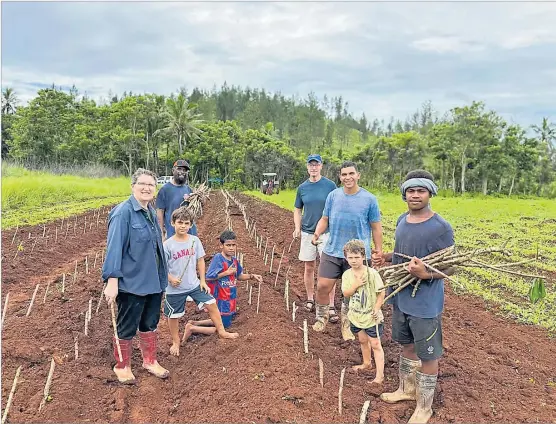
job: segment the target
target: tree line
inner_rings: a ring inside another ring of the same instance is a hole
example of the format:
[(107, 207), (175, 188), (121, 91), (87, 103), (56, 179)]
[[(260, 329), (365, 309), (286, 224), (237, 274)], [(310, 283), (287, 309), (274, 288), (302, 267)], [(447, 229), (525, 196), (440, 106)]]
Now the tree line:
[(357, 117), (349, 111), (349, 103), (340, 96), (318, 98), (313, 92), (304, 98), (268, 92), (264, 90), (225, 85), (208, 90), (182, 88), (170, 96), (125, 92), (120, 96), (111, 94), (96, 102), (74, 88), (64, 90), (54, 86), (40, 90), (27, 105), (20, 105), (13, 89), (7, 87), (2, 94), (2, 157), (24, 162), (29, 166), (48, 163), (72, 165), (89, 164), (108, 165), (128, 174), (140, 165), (167, 176), (173, 162), (178, 157), (186, 157), (193, 166), (193, 178), (198, 181), (217, 176), (235, 188), (252, 188), (258, 186), (262, 172), (277, 172), (281, 180), (292, 187), (305, 178), (304, 159), (309, 152), (320, 152), (325, 160), (325, 173), (334, 179), (342, 160), (354, 160), (361, 165), (363, 184), (375, 189), (394, 190), (410, 169), (425, 168), (434, 174), (441, 189), (459, 193), (472, 192), (531, 195), (556, 197), (556, 126), (547, 118), (529, 128), (509, 123), (481, 102), (454, 108), (440, 117), (429, 101), (406, 119), (370, 120), (364, 113)]

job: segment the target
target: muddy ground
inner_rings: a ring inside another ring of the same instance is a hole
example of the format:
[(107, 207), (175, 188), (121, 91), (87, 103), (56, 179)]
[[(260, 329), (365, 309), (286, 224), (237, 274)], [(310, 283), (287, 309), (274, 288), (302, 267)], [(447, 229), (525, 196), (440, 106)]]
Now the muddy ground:
[[(231, 328), (242, 336), (237, 340), (220, 340), (215, 336), (194, 336), (182, 348), (179, 358), (169, 356), (169, 336), (164, 319), (160, 323), (159, 362), (171, 371), (170, 379), (162, 381), (142, 370), (139, 349), (134, 350), (133, 365), (138, 384), (131, 387), (120, 387), (111, 371), (114, 361), (112, 356), (110, 314), (105, 302), (96, 310), (101, 290), (100, 267), (106, 234), (105, 219), (108, 208), (91, 212), (76, 219), (60, 221), (44, 226), (19, 228), (14, 239), (14, 231), (2, 231), (2, 307), (6, 294), (10, 293), (2, 335), (2, 400), (5, 405), (17, 367), (23, 367), (8, 418), (9, 422), (252, 422), (270, 423), (316, 422), (358, 422), (362, 404), (371, 399), (368, 422), (406, 423), (415, 406), (410, 401), (395, 406), (381, 402), (375, 389), (368, 384), (375, 374), (355, 374), (349, 368), (360, 361), (360, 349), (356, 342), (343, 342), (338, 325), (330, 325), (325, 334), (317, 334), (309, 329), (309, 355), (303, 352), (303, 320), (313, 323), (314, 315), (298, 309), (295, 323), (285, 307), (284, 296), (285, 273), (290, 264), (290, 300), (300, 305), (304, 296), (302, 264), (297, 261), (298, 242), (288, 254), (294, 223), (290, 212), (240, 194), (235, 198), (244, 203), (249, 217), (256, 220), (257, 231), (269, 239), (269, 248), (276, 246), (272, 275), (247, 232), (241, 213), (234, 207), (232, 219), (247, 271), (264, 275), (260, 298), (260, 311), (256, 314), (257, 284), (252, 288), (253, 304), (248, 304), (248, 284), (241, 281), (238, 300), (239, 312)], [(431, 423), (556, 422), (556, 342), (542, 329), (505, 320), (489, 311), (484, 302), (474, 297), (456, 296), (448, 288), (443, 323), (445, 354), (440, 363), (440, 377), (434, 403), (435, 414)], [(200, 237), (209, 256), (218, 252), (218, 235), (226, 226), (223, 195), (215, 193), (198, 225)], [(390, 312), (386, 310), (386, 332), (383, 344), (386, 356), (386, 391), (397, 388), (397, 363), (400, 349), (390, 338)], [(52, 356), (57, 363), (50, 392), (51, 398), (42, 411), (38, 412)], [(343, 396), (343, 415), (338, 415), (338, 393), (340, 372), (346, 366)], [(88, 336), (84, 335), (85, 314), (91, 297), (93, 309)], [(182, 327), (187, 319), (205, 317), (189, 305)], [(318, 358), (324, 362), (324, 388), (319, 385)], [(286, 252), (276, 287), (276, 268), (284, 247)], [(30, 316), (25, 316), (37, 283), (39, 288)], [(79, 343), (79, 357), (75, 359), (75, 337)], [(63, 272), (67, 274), (64, 293), (61, 284)], [(45, 300), (45, 289), (49, 282), (49, 290)]]

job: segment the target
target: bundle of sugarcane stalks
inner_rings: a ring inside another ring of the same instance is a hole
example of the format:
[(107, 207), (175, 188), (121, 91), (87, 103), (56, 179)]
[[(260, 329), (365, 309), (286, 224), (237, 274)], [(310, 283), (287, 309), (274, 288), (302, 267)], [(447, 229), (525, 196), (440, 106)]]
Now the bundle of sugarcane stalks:
[[(524, 277), (534, 278), (543, 281), (545, 277), (538, 275), (532, 275), (516, 271), (510, 268), (532, 262), (536, 260), (536, 258), (518, 262), (492, 265), (479, 260), (479, 258), (486, 255), (497, 252), (507, 256), (511, 255), (505, 248), (505, 246), (471, 250), (464, 253), (456, 250), (455, 245), (447, 248), (433, 253), (421, 259), (429, 271), (442, 275), (447, 280), (454, 282), (454, 280), (443, 272), (456, 267), (471, 267), (486, 268), (501, 272), (507, 273)], [(410, 285), (413, 285), (412, 297), (415, 297), (422, 280), (409, 273), (407, 269), (407, 262), (384, 267), (378, 270), (383, 280), (385, 287), (395, 287), (395, 290), (385, 298), (385, 301), (392, 297)], [(412, 257), (399, 253), (393, 252), (396, 256), (410, 260)]]
[(182, 204), (188, 202), (187, 209), (192, 215), (194, 220), (196, 220), (202, 215), (203, 211), (203, 203), (210, 198), (211, 189), (203, 182), (193, 190), (193, 192), (189, 196)]

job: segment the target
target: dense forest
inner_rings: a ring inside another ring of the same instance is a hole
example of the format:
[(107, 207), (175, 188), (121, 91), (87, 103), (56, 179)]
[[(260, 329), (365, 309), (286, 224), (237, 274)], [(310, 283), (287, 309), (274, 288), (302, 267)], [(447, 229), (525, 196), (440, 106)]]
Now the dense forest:
[(508, 123), (481, 102), (454, 108), (440, 116), (429, 101), (413, 114), (402, 119), (378, 120), (363, 114), (357, 118), (350, 111), (348, 102), (342, 97), (318, 97), (312, 92), (305, 98), (291, 97), (256, 89), (225, 85), (208, 91), (196, 88), (190, 91), (183, 88), (171, 96), (125, 92), (121, 96), (110, 94), (96, 102), (76, 89), (65, 90), (55, 87), (40, 90), (27, 105), (20, 105), (13, 89), (5, 88), (2, 94), (2, 158), (16, 161), (31, 167), (48, 164), (67, 165), (103, 164), (127, 174), (140, 166), (151, 169), (161, 175), (167, 175), (175, 158), (184, 157), (192, 164), (192, 177), (197, 181), (218, 176), (233, 188), (256, 187), (263, 172), (277, 172), (286, 185), (295, 186), (305, 177), (304, 157), (311, 152), (321, 153), (325, 161), (325, 173), (333, 179), (342, 160), (352, 159), (361, 165), (362, 184), (375, 189), (393, 190), (406, 172), (415, 168), (425, 168), (433, 173), (442, 189), (458, 193), (473, 192), (508, 195), (519, 194), (556, 197), (556, 126), (547, 118), (528, 128)]

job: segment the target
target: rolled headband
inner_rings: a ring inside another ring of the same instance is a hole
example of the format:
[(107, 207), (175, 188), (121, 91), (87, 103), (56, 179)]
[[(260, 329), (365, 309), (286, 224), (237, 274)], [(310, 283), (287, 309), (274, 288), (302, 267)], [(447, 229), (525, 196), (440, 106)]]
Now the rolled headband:
[(425, 178), (412, 178), (402, 183), (401, 188), (402, 199), (406, 202), (406, 197), (405, 193), (409, 188), (422, 187), (427, 189), (431, 193), (431, 197), (437, 195), (438, 191), (438, 187), (436, 185), (432, 180)]

